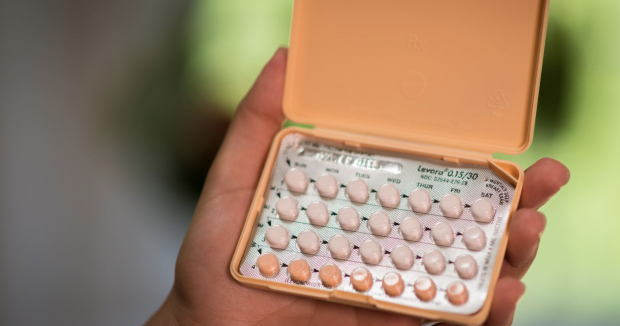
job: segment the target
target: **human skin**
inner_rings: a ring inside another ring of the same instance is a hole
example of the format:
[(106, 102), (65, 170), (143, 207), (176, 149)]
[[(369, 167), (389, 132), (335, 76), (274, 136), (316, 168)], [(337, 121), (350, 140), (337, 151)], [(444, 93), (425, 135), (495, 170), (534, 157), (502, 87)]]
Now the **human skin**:
[[(281, 106), (284, 86), (287, 50), (281, 47), (266, 65), (252, 88), (239, 106), (222, 146), (209, 172), (192, 220), (178, 255), (173, 287), (163, 304), (145, 325), (316, 325), (333, 324), (341, 326), (356, 325), (419, 325), (423, 322), (418, 318), (366, 309), (245, 287), (234, 280), (229, 271), (229, 265), (259, 180), (260, 175), (273, 138), (281, 128), (284, 118)], [(546, 158), (540, 160), (527, 169), (519, 208), (513, 216), (509, 229), (509, 240), (499, 280), (496, 287), (491, 310), (485, 325), (511, 325), (517, 303), (526, 291), (521, 281), (535, 258), (546, 222), (545, 216), (537, 210), (563, 187), (569, 180), (569, 170), (556, 160)]]

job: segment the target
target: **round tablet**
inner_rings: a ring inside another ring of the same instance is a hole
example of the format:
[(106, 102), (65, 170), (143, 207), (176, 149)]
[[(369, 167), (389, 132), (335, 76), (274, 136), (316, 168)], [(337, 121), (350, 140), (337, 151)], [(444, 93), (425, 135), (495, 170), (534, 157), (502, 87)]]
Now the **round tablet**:
[(401, 193), (395, 185), (388, 183), (381, 186), (377, 192), (376, 196), (379, 203), (384, 207), (391, 208), (395, 208), (399, 206), (401, 198)]
[(302, 252), (308, 254), (314, 254), (318, 252), (320, 248), (321, 241), (318, 235), (314, 231), (310, 230), (301, 231), (297, 237), (297, 243), (301, 251)]
[(337, 215), (337, 219), (341, 228), (345, 230), (355, 231), (359, 228), (360, 222), (359, 213), (355, 208), (351, 207), (345, 207), (340, 209)]
[(359, 253), (364, 263), (369, 264), (375, 265), (379, 263), (383, 258), (382, 254), (383, 254), (381, 245), (377, 241), (373, 240), (366, 240), (359, 248)]
[(290, 234), (288, 230), (284, 226), (280, 225), (273, 225), (267, 229), (266, 236), (265, 234), (265, 239), (268, 245), (273, 248), (284, 249), (288, 246), (290, 238)]
[(418, 218), (411, 216), (405, 218), (400, 224), (399, 230), (402, 236), (405, 240), (414, 241), (419, 241), (423, 234), (423, 229), (422, 225), (418, 219)]
[(292, 280), (296, 282), (304, 282), (309, 280), (311, 275), (311, 271), (309, 265), (306, 260), (302, 259), (296, 259), (288, 264), (288, 269), (289, 275)]
[(281, 219), (286, 220), (292, 221), (296, 219), (298, 215), (299, 210), (298, 209), (297, 201), (295, 199), (288, 197), (284, 197), (279, 199), (276, 203), (276, 210), (278, 214)]
[(391, 260), (395, 267), (399, 269), (406, 270), (410, 269), (414, 265), (415, 257), (413, 251), (407, 246), (403, 245), (399, 245), (392, 250), (390, 256)]
[(315, 186), (320, 196), (328, 198), (335, 198), (337, 195), (339, 190), (339, 186), (336, 178), (332, 175), (328, 174), (324, 174), (319, 177), (315, 182)]
[(271, 253), (266, 253), (259, 256), (257, 260), (256, 265), (258, 267), (259, 271), (263, 276), (268, 277), (272, 277), (278, 274), (280, 268), (280, 264), (278, 259), (275, 254)]
[(486, 245), (486, 236), (483, 230), (478, 227), (474, 226), (467, 229), (463, 234), (463, 241), (467, 249), (474, 251), (479, 251), (483, 249)]
[(367, 223), (370, 230), (373, 234), (382, 236), (386, 236), (390, 234), (391, 230), (391, 220), (385, 212), (374, 212), (369, 218)]
[(311, 224), (323, 226), (327, 224), (329, 220), (329, 212), (327, 207), (324, 203), (320, 202), (314, 202), (309, 205), (306, 210), (306, 214)]
[(455, 194), (448, 194), (441, 198), (439, 205), (443, 215), (447, 217), (453, 218), (457, 218), (461, 216), (463, 209), (463, 205), (459, 196)]
[(424, 255), (422, 262), (427, 272), (431, 274), (437, 275), (443, 273), (446, 267), (446, 261), (444, 255), (440, 251), (436, 250), (431, 250)]
[(373, 282), (372, 275), (369, 270), (363, 267), (359, 267), (352, 272), (350, 276), (351, 284), (353, 285), (354, 289), (361, 292), (365, 292), (371, 289)]
[(435, 297), (437, 290), (435, 283), (431, 279), (427, 277), (420, 277), (415, 281), (414, 286), (414, 292), (419, 299), (423, 301), (430, 301)]
[(399, 296), (403, 293), (405, 286), (401, 276), (397, 273), (393, 272), (388, 272), (383, 278), (383, 283), (382, 281), (383, 288), (386, 294), (390, 296)]
[(346, 192), (350, 201), (360, 203), (364, 203), (368, 200), (369, 196), (369, 190), (366, 182), (360, 179), (356, 179), (348, 183), (346, 187)]
[(290, 168), (286, 173), (284, 179), (288, 190), (292, 192), (305, 193), (308, 183), (308, 179), (304, 171), (296, 168)]
[(326, 264), (321, 268), (319, 272), (319, 276), (324, 286), (331, 288), (338, 286), (342, 280), (342, 274), (340, 270), (336, 265), (330, 264)]
[(442, 246), (451, 246), (454, 241), (454, 231), (452, 227), (446, 222), (439, 222), (432, 228), (430, 233), (432, 238), (437, 245)]
[(487, 223), (491, 222), (495, 214), (495, 209), (492, 203), (489, 199), (485, 198), (480, 198), (472, 203), (470, 210), (472, 217), (477, 221), (483, 223)]
[(351, 246), (349, 240), (345, 236), (341, 235), (335, 235), (329, 240), (328, 244), (328, 248), (333, 258), (340, 259), (348, 259), (351, 253)]
[(426, 190), (421, 188), (417, 188), (409, 194), (408, 201), (410, 208), (415, 212), (424, 213), (428, 213), (431, 208), (432, 201), (430, 196)]
[(470, 255), (466, 254), (458, 257), (454, 262), (455, 269), (460, 278), (468, 280), (473, 278), (477, 275), (478, 269), (476, 260)]
[(448, 286), (446, 293), (448, 300), (454, 305), (461, 305), (467, 302), (468, 298), (468, 292), (466, 287), (463, 283), (459, 282), (454, 282)]

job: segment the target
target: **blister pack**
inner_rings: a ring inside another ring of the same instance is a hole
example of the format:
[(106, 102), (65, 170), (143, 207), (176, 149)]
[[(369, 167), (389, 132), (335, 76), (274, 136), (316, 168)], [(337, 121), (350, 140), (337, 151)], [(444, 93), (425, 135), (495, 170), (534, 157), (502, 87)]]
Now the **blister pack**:
[(485, 302), (516, 189), (487, 166), (449, 162), (420, 156), (368, 149), (349, 148), (343, 144), (292, 132), (282, 138), (262, 206), (239, 266), (242, 276), (311, 288), (329, 293), (336, 291), (360, 294), (373, 298), (373, 302), (384, 302), (410, 307), (459, 314), (472, 314), (480, 310)]

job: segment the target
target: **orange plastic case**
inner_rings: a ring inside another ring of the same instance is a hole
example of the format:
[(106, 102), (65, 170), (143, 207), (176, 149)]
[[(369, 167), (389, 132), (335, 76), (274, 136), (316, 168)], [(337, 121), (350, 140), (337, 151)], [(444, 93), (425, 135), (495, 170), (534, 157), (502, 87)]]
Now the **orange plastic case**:
[[(524, 152), (532, 142), (549, 0), (500, 1), (496, 0), (388, 0), (295, 0), (283, 107), (285, 115), (294, 122), (314, 125), (315, 129), (285, 128), (275, 137), (245, 224), (231, 263), (231, 273), (240, 283), (249, 286), (364, 307), (469, 325), (481, 324), (487, 318), (502, 260), (497, 258), (487, 299), (482, 309), (473, 315), (445, 313), (377, 302), (367, 295), (276, 283), (269, 280), (244, 277), (238, 270), (262, 204), (282, 137), (294, 132), (342, 143), (348, 146), (414, 154), (454, 162), (470, 163), (488, 166), (515, 187), (512, 214), (516, 210), (522, 189), (523, 171), (516, 163), (493, 159), (493, 152), (516, 154)], [(499, 257), (503, 257), (508, 238), (505, 231), (499, 250)]]

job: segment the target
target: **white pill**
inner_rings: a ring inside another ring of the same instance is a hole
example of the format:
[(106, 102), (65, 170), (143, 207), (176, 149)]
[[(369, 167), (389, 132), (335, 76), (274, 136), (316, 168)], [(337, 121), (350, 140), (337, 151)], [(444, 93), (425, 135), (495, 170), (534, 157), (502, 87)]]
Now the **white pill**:
[(431, 208), (432, 201), (430, 196), (426, 190), (421, 188), (417, 188), (409, 194), (408, 201), (410, 207), (414, 212), (423, 213), (428, 213)]
[(327, 224), (329, 220), (329, 212), (326, 205), (321, 202), (316, 202), (309, 205), (306, 210), (306, 214), (311, 224), (323, 226)]
[(375, 265), (382, 261), (383, 256), (382, 247), (377, 241), (373, 240), (366, 240), (359, 248), (359, 253), (364, 263), (369, 264)]
[(284, 179), (288, 190), (292, 192), (305, 193), (308, 183), (308, 179), (304, 171), (296, 168), (290, 168), (286, 173)]
[(297, 201), (295, 199), (288, 197), (283, 197), (276, 202), (276, 210), (278, 214), (281, 219), (286, 220), (292, 221), (296, 219), (299, 213)]
[(440, 201), (440, 208), (444, 216), (452, 218), (457, 218), (461, 216), (463, 209), (463, 205), (461, 200), (459, 196), (455, 194), (446, 194)]
[(369, 228), (373, 234), (382, 236), (386, 236), (390, 234), (391, 230), (391, 220), (385, 212), (374, 212), (369, 218), (367, 223), (368, 223)]
[(446, 261), (444, 256), (439, 250), (433, 250), (426, 253), (423, 258), (423, 264), (427, 272), (431, 274), (437, 275), (443, 273), (446, 267)]
[(485, 198), (478, 198), (471, 206), (470, 211), (473, 218), (478, 222), (487, 223), (491, 222), (495, 214), (495, 209), (492, 203), (489, 199)]
[(459, 256), (454, 262), (455, 269), (460, 278), (465, 279), (471, 279), (477, 275), (478, 271), (477, 263), (475, 259), (471, 255), (465, 254), (466, 255)]
[(328, 244), (328, 248), (333, 258), (340, 259), (348, 259), (351, 253), (351, 246), (349, 240), (345, 236), (341, 235), (335, 235), (329, 240)]
[(442, 246), (451, 246), (454, 241), (455, 236), (453, 228), (446, 222), (440, 222), (435, 225), (431, 230), (431, 237), (437, 245)]
[(414, 241), (419, 241), (423, 234), (423, 229), (422, 225), (418, 219), (418, 218), (411, 216), (405, 218), (400, 224), (400, 232), (402, 236), (405, 240)]
[(318, 235), (314, 231), (310, 230), (301, 231), (297, 237), (297, 243), (302, 253), (313, 254), (317, 253), (320, 248), (321, 241)]
[(391, 208), (396, 208), (399, 206), (401, 198), (401, 193), (395, 185), (387, 183), (381, 186), (377, 192), (377, 199), (380, 204), (384, 207)]
[(287, 247), (289, 243), (290, 237), (291, 237), (289, 231), (284, 226), (280, 225), (276, 225), (269, 227), (265, 235), (265, 239), (268, 245), (273, 248), (283, 249)]
[(366, 182), (360, 179), (356, 179), (348, 183), (346, 187), (346, 192), (350, 201), (360, 203), (364, 203), (368, 201), (369, 195), (369, 190)]
[(320, 176), (315, 182), (315, 186), (320, 196), (328, 198), (334, 198), (338, 195), (339, 187), (337, 180), (334, 176), (329, 174), (325, 174)]
[(391, 260), (395, 267), (399, 269), (406, 270), (410, 269), (414, 265), (415, 257), (413, 251), (407, 246), (403, 245), (399, 245), (392, 250), (390, 256)]
[(463, 234), (463, 241), (466, 247), (470, 250), (475, 251), (479, 251), (483, 249), (486, 245), (486, 236), (483, 230), (478, 227), (474, 226), (467, 229)]
[(360, 224), (360, 220), (358, 211), (354, 208), (350, 207), (345, 207), (340, 209), (337, 215), (337, 219), (341, 228), (345, 230), (349, 230), (354, 231), (358, 229)]

